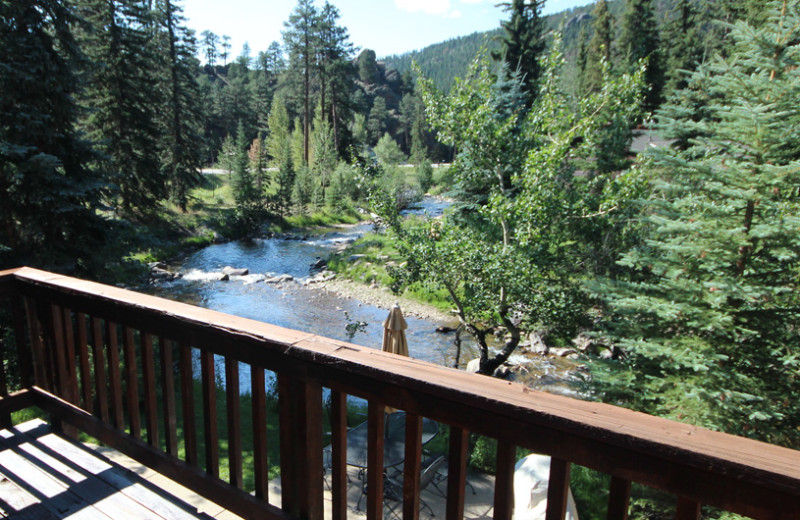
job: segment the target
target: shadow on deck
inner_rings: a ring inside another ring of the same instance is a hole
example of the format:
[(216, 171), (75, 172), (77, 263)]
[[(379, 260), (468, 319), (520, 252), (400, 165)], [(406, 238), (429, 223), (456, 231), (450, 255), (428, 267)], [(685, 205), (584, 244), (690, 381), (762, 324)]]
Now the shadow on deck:
[[(88, 519), (187, 520), (191, 519), (214, 520), (235, 520), (239, 517), (114, 449), (100, 445), (79, 443), (53, 432), (49, 423), (35, 419), (0, 432), (0, 517), (16, 519)], [(477, 492), (468, 492), (465, 501), (465, 520), (488, 519), (492, 517), (492, 497), (495, 478), (482, 474), (470, 474), (469, 481)], [(351, 482), (348, 487), (348, 516), (352, 518), (366, 518), (366, 513), (357, 507), (361, 492), (361, 481), (355, 469), (348, 472)], [(435, 517), (445, 518), (445, 498), (433, 488), (422, 492), (421, 498), (432, 507)], [(271, 503), (281, 503), (280, 480), (270, 482), (269, 490)], [(331, 519), (331, 493), (325, 491), (325, 518)]]

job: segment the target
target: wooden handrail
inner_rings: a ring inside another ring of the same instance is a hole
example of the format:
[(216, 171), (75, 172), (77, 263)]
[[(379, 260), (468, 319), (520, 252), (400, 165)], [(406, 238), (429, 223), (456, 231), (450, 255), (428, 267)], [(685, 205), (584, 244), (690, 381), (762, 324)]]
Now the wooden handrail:
[[(497, 438), (505, 445), (519, 446), (610, 474), (618, 482), (637, 482), (673, 493), (684, 501), (711, 505), (748, 516), (768, 518), (792, 517), (800, 507), (800, 452), (660, 418), (601, 403), (588, 402), (531, 390), (519, 385), (393, 355), (343, 342), (95, 283), (27, 268), (0, 272), (0, 293), (67, 309), (199, 349), (207, 356), (214, 354), (277, 372), (282, 377), (312, 385), (302, 394), (301, 411), (286, 412), (286, 417), (301, 415), (303, 420), (318, 420), (310, 400), (316, 399), (318, 385), (433, 419), (463, 430)], [(302, 516), (318, 514), (318, 503), (307, 504), (308, 494), (317, 492), (299, 485), (289, 498), (290, 512)], [(317, 463), (312, 456), (319, 440), (308, 438), (310, 443), (285, 453), (307, 459), (297, 471), (311, 470)], [(459, 461), (450, 460), (451, 468), (458, 470)]]

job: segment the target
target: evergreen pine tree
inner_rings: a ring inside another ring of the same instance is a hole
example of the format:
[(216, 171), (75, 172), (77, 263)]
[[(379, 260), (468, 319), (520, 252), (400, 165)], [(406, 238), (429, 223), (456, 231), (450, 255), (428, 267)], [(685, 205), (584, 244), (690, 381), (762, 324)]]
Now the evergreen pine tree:
[(283, 142), (283, 150), (279, 156), (278, 171), (276, 179), (277, 187), (277, 191), (275, 197), (275, 206), (279, 215), (284, 216), (288, 214), (291, 204), (295, 179), (295, 173), (292, 161), (291, 144), (288, 139)]
[(297, 5), (290, 15), (289, 20), (284, 25), (285, 29), (283, 33), (284, 45), (289, 55), (289, 72), (294, 78), (294, 82), (298, 84), (302, 108), (303, 138), (303, 157), (302, 164), (309, 164), (310, 156), (311, 110), (312, 76), (319, 45), (318, 36), (319, 14), (312, 0), (298, 0)]
[(775, 443), (794, 445), (800, 440), (797, 373), (800, 367), (797, 337), (800, 303), (796, 285), (800, 264), (800, 215), (796, 193), (800, 180), (800, 165), (795, 150), (795, 137), (800, 131), (800, 113), (796, 101), (800, 95), (800, 11), (797, 2), (773, 2), (769, 11), (770, 22), (758, 28), (740, 22), (731, 31), (730, 57), (719, 57), (693, 75), (692, 81), (711, 91), (706, 120), (693, 121), (682, 108), (663, 113), (677, 116), (677, 120), (660, 119), (666, 128), (683, 127), (699, 135), (684, 148), (662, 148), (649, 171), (657, 178), (657, 192), (647, 201), (643, 214), (648, 225), (645, 244), (623, 255), (621, 264), (631, 269), (631, 279), (605, 285), (601, 293), (613, 312), (608, 321), (614, 342), (625, 351), (624, 360), (611, 364), (612, 371), (601, 387), (606, 399), (625, 402), (644, 411)]
[(576, 87), (576, 94), (581, 95), (585, 94), (587, 90), (584, 85), (585, 81), (585, 76), (587, 71), (588, 55), (588, 38), (585, 25), (582, 25), (579, 35), (578, 51), (576, 59), (576, 63), (578, 75), (578, 81)]
[(235, 154), (233, 160), (232, 180), (234, 197), (240, 213), (247, 213), (255, 203), (256, 199), (256, 193), (254, 188), (253, 177), (250, 171), (250, 162), (248, 154), (248, 141), (243, 124), (240, 124), (237, 132), (235, 144)]
[(193, 34), (182, 23), (181, 11), (174, 0), (158, 0), (156, 7), (156, 16), (163, 34), (161, 51), (161, 58), (166, 66), (163, 82), (165, 103), (161, 115), (164, 128), (161, 132), (161, 162), (162, 170), (171, 187), (171, 196), (185, 213), (189, 190), (201, 183), (201, 175), (199, 169), (201, 165), (200, 146), (202, 127), (202, 115), (200, 111), (200, 91), (194, 76), (199, 65), (195, 57), (196, 45)]
[(163, 92), (158, 87), (153, 71), (160, 69), (157, 55), (154, 51), (151, 14), (146, 3), (140, 0), (81, 0), (81, 14), (90, 24), (80, 41), (93, 65), (87, 80), (86, 102), (90, 109), (86, 124), (92, 138), (102, 144), (102, 150), (108, 158), (105, 168), (112, 173), (114, 181), (119, 188), (121, 210), (125, 213), (145, 213), (153, 211), (157, 202), (168, 196), (168, 183), (162, 171), (158, 154), (161, 138), (157, 124), (159, 107), (163, 106)]
[(0, 2), (0, 73), (0, 192), (0, 267), (10, 267), (25, 263), (63, 270), (86, 269), (103, 241), (107, 224), (99, 215), (101, 193), (108, 188), (99, 172), (89, 167), (97, 158), (90, 145), (75, 128), (78, 116), (75, 97), (80, 85), (76, 72), (84, 58), (78, 49), (71, 28), (76, 19), (72, 5), (57, 0), (32, 0), (24, 2), (8, 1)]
[(334, 142), (338, 151), (344, 136), (343, 132), (346, 128), (351, 116), (351, 109), (349, 101), (354, 77), (351, 61), (355, 48), (349, 40), (349, 35), (347, 29), (339, 24), (340, 13), (336, 7), (326, 1), (320, 12), (318, 32), (319, 44), (317, 65), (320, 87), (319, 91), (320, 99), (319, 103), (324, 116), (330, 124)]
[(507, 12), (511, 13), (510, 19), (501, 23), (504, 33), (502, 39), (502, 51), (493, 54), (493, 59), (505, 62), (508, 66), (504, 69), (522, 78), (523, 88), (528, 98), (526, 106), (530, 107), (538, 89), (537, 85), (540, 74), (539, 58), (545, 47), (545, 43), (542, 37), (544, 23), (541, 17), (541, 9), (545, 0), (513, 0), (509, 3), (501, 4)]
[(331, 181), (331, 177), (336, 167), (338, 157), (333, 133), (333, 129), (322, 112), (322, 107), (319, 106), (315, 118), (313, 128), (313, 161), (311, 165), (311, 169), (315, 182), (315, 205), (319, 207), (324, 203), (326, 199), (325, 192)]
[(622, 31), (620, 37), (619, 46), (622, 57), (630, 68), (634, 69), (638, 67), (640, 60), (646, 60), (647, 66), (645, 78), (648, 89), (645, 97), (647, 110), (651, 111), (658, 107), (661, 102), (664, 83), (664, 76), (659, 37), (652, 0), (627, 0), (626, 9), (622, 21)]
[(592, 12), (593, 28), (593, 33), (586, 52), (585, 66), (581, 80), (582, 89), (584, 93), (596, 91), (602, 88), (604, 74), (604, 67), (612, 67), (612, 50), (614, 23), (613, 17), (609, 11), (606, 0), (598, 0)]
[(428, 150), (426, 142), (426, 123), (424, 106), (421, 99), (417, 99), (411, 130), (411, 162), (418, 167), (424, 162), (428, 161)]
[(373, 105), (369, 113), (369, 116), (366, 122), (366, 127), (368, 135), (369, 145), (374, 146), (382, 136), (385, 131), (387, 114), (386, 102), (384, 98), (380, 96), (376, 96), (374, 100)]
[(666, 95), (686, 87), (688, 74), (696, 68), (703, 59), (704, 50), (703, 41), (701, 37), (702, 26), (698, 8), (692, 0), (678, 0), (671, 14), (671, 18), (665, 30), (666, 35), (665, 39), (669, 44), (666, 55), (665, 75), (666, 79), (665, 90)]

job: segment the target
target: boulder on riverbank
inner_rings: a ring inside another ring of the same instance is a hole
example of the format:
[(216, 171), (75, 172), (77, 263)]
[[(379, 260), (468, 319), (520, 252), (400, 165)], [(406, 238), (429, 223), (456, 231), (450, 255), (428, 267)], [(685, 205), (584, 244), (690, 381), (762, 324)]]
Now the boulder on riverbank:
[(227, 266), (222, 269), (222, 273), (229, 276), (245, 276), (249, 274), (249, 270), (246, 268), (236, 268), (229, 266)]
[(294, 280), (293, 276), (289, 274), (282, 274), (280, 275), (266, 278), (263, 282), (270, 284), (278, 284)]

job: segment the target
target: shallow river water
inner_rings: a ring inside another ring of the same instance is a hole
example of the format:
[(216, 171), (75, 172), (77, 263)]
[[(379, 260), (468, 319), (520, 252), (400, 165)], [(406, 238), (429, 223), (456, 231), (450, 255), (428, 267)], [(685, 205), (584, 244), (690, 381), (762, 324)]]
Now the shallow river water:
[[(175, 281), (163, 282), (151, 287), (150, 292), (159, 296), (255, 320), (347, 341), (371, 348), (381, 348), (383, 322), (388, 314), (387, 310), (346, 298), (305, 283), (313, 276), (309, 267), (319, 259), (324, 258), (371, 229), (369, 223), (351, 227), (323, 230), (303, 240), (275, 239), (243, 240), (208, 246), (187, 256), (180, 264), (172, 267), (183, 276)], [(452, 367), (455, 359), (454, 335), (435, 332), (442, 322), (406, 316), (409, 351), (412, 357)], [(536, 386), (552, 384), (561, 378), (548, 376), (559, 371), (552, 362), (542, 359), (537, 366), (529, 366)], [(428, 197), (414, 213), (440, 214), (448, 203)], [(229, 281), (219, 281), (220, 273), (225, 266), (248, 269), (250, 274), (242, 277), (232, 276)], [(477, 350), (466, 341), (461, 356), (462, 365), (477, 356)], [(364, 331), (349, 335), (345, 326), (352, 321), (366, 322)], [(265, 283), (264, 279), (285, 274), (291, 275), (293, 280), (280, 283)], [(242, 372), (241, 389), (249, 388), (249, 374)], [(527, 361), (520, 355), (511, 361)]]

